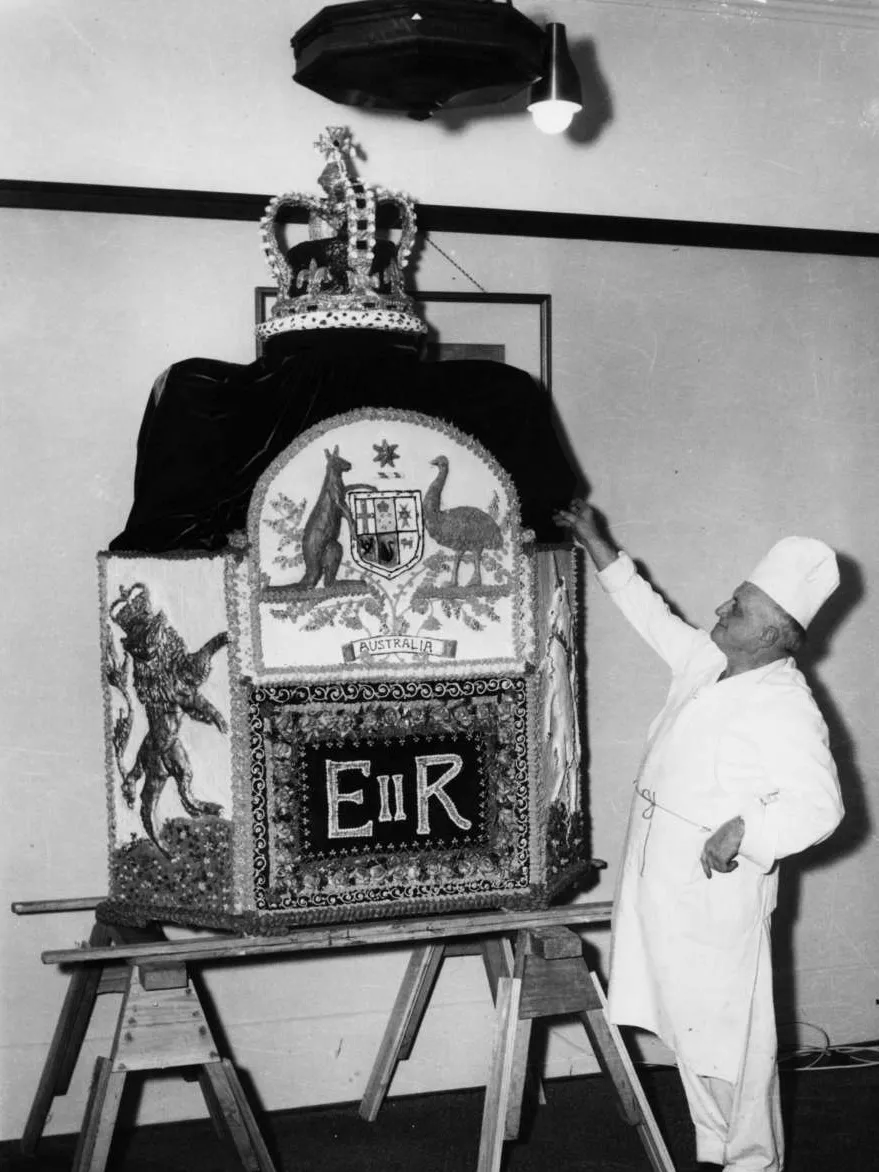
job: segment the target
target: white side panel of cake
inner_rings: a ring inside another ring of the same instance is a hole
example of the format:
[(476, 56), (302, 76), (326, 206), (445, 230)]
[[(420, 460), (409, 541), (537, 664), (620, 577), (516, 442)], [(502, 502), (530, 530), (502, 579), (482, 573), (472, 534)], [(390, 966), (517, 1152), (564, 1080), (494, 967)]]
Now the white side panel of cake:
[(536, 551), (537, 583), (536, 627), (538, 636), (537, 673), (537, 725), (539, 742), (535, 747), (538, 763), (532, 791), (532, 838), (533, 858), (541, 857), (547, 870), (541, 877), (550, 891), (564, 884), (564, 875), (577, 870), (585, 861), (586, 844), (585, 837), (584, 757), (579, 728), (586, 726), (582, 704), (579, 656), (579, 592), (577, 555), (571, 547), (541, 547)]
[[(179, 897), (166, 864), (181, 857), (180, 845), (202, 837), (195, 853), (209, 854), (223, 841), (215, 865), (229, 868), (233, 806), (232, 761), (232, 696), (227, 645), (230, 638), (224, 577), (226, 558), (217, 555), (155, 556), (112, 554), (99, 556), (101, 632), (112, 895), (133, 899), (132, 874), (115, 893), (112, 880), (122, 853), (137, 849), (169, 896)], [(142, 895), (163, 898), (146, 875)], [(230, 896), (230, 876), (225, 877), (225, 903)], [(194, 897), (201, 880), (193, 874)]]

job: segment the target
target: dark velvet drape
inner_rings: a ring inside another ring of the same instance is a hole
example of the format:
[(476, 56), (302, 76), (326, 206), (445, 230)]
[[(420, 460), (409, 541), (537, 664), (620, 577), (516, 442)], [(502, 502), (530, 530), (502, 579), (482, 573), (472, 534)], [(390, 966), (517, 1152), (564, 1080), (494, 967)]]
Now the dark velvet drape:
[(484, 361), (424, 362), (415, 348), (396, 335), (365, 331), (317, 331), (284, 335), (268, 342), (265, 356), (246, 366), (197, 357), (174, 364), (153, 387), (138, 438), (133, 506), (125, 528), (111, 543), (110, 549), (150, 552), (223, 548), (230, 532), (244, 528), (250, 498), (257, 479), (271, 461), (302, 432), (328, 418), (358, 408), (383, 407), (418, 411), (450, 422), (483, 444), (512, 477), (521, 498), (523, 525), (536, 531), (538, 541), (558, 541), (566, 536), (552, 523), (552, 511), (567, 504), (580, 487), (580, 476), (554, 418), (550, 396), (524, 372), (503, 364)]

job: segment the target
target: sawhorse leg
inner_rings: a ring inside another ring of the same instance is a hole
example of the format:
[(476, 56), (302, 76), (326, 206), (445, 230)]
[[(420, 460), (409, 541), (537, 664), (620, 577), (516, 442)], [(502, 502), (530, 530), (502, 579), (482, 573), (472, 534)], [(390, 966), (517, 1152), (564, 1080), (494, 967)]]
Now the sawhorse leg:
[[(78, 964), (71, 976), (63, 1004), (33, 1102), (27, 1118), (20, 1143), (22, 1154), (29, 1156), (35, 1155), (54, 1098), (66, 1094), (85, 1038), (97, 997), (104, 993), (123, 993), (127, 987), (128, 969), (125, 964)], [(158, 928), (134, 933), (95, 923), (90, 936), (89, 945), (99, 947), (122, 942), (161, 941), (165, 936)]]
[[(500, 980), (513, 972), (513, 951), (507, 937), (486, 937), (482, 939), (428, 944), (415, 949), (410, 958), (359, 1109), (360, 1117), (370, 1122), (375, 1121), (399, 1063), (409, 1058), (443, 960), (450, 956), (481, 955), (492, 995), (496, 1002)], [(543, 1099), (543, 1091), (538, 1079), (538, 1094)]]
[(567, 928), (522, 931), (517, 942), (513, 975), (501, 979), (498, 995), (496, 1029), (489, 1080), (486, 1091), (477, 1172), (499, 1172), (504, 1140), (515, 1136), (528, 1036), (532, 1019), (575, 1013), (581, 1018), (602, 1071), (611, 1079), (621, 1105), (624, 1119), (636, 1129), (654, 1172), (675, 1172), (673, 1164), (618, 1030), (608, 1020), (604, 995), (596, 976), (588, 971), (579, 938)]
[(130, 1072), (186, 1066), (199, 1066), (199, 1079), (212, 1120), (222, 1138), (232, 1140), (245, 1172), (274, 1172), (274, 1167), (231, 1061), (220, 1057), (198, 996), (183, 963), (147, 962), (131, 967), (110, 1056), (98, 1059), (72, 1172), (103, 1172), (106, 1166), (126, 1076)]
[(444, 944), (430, 944), (413, 949), (371, 1073), (359, 1109), (360, 1118), (373, 1123), (377, 1116), (399, 1062), (409, 1057), (444, 955)]
[(96, 1062), (85, 1114), (76, 1149), (73, 1166), (74, 1172), (87, 1169), (96, 1170), (105, 1168), (114, 1131), (126, 1075), (124, 1071), (115, 1071), (110, 1059), (100, 1056)]
[(236, 1149), (243, 1168), (255, 1172), (272, 1172), (273, 1165), (233, 1063), (228, 1059), (222, 1059), (218, 1062), (204, 1064), (200, 1070), (199, 1080), (212, 1120), (220, 1138), (231, 1142)]
[(626, 1122), (635, 1127), (653, 1168), (660, 1172), (674, 1172), (674, 1167), (618, 1028), (609, 1020), (605, 995), (596, 975), (590, 972), (595, 997), (591, 1006), (580, 1014), (595, 1055), (603, 1071), (611, 1080), (616, 1090)]

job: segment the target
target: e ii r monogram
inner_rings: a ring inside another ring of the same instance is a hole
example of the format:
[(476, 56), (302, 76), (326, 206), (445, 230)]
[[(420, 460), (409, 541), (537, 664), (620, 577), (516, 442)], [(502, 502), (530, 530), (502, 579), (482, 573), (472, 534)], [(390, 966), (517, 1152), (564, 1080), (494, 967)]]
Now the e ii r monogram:
[[(472, 822), (461, 814), (445, 787), (461, 773), (464, 759), (457, 753), (415, 755), (415, 799), (416, 835), (430, 836), (430, 798), (435, 798), (453, 824), (462, 830), (471, 830)], [(339, 781), (345, 773), (353, 773), (364, 778), (371, 778), (372, 762), (368, 759), (349, 761), (338, 761), (327, 759), (325, 763), (327, 808), (327, 836), (329, 840), (374, 838), (374, 818), (359, 825), (342, 825), (340, 808), (344, 802), (360, 807), (366, 802), (364, 788), (341, 790)], [(408, 820), (404, 802), (404, 775), (400, 773), (376, 775), (374, 779), (379, 809), (377, 816), (379, 822), (400, 822)], [(394, 788), (394, 811), (392, 815), (389, 786), (392, 780)], [(437, 777), (435, 767), (445, 768)]]

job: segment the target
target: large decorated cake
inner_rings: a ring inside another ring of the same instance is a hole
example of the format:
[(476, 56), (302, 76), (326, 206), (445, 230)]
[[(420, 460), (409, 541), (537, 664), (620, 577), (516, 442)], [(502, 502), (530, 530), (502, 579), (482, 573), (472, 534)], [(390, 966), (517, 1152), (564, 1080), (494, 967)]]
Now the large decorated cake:
[[(99, 558), (110, 839), (110, 894), (101, 911), (106, 918), (155, 919), (274, 933), (298, 924), (469, 908), (540, 906), (586, 871), (578, 708), (575, 562), (570, 547), (543, 543), (523, 522), (523, 489), (487, 446), (454, 423), (417, 409), (356, 403), (323, 417), (292, 438), (259, 472), (247, 495), (245, 523), (228, 531), (226, 543), (139, 549), (120, 541)], [(361, 280), (353, 310), (328, 274), (311, 254), (302, 276), (271, 237), (270, 256), (282, 291), (304, 287), (306, 298), (285, 296), (264, 334), (372, 328), (414, 334), (395, 256), (385, 304), (375, 300), (380, 281)], [(341, 268), (356, 269), (361, 256), (351, 242), (365, 216), (349, 174), (344, 138), (330, 131), (330, 211), (346, 249)], [(336, 324), (317, 324), (328, 309)]]

